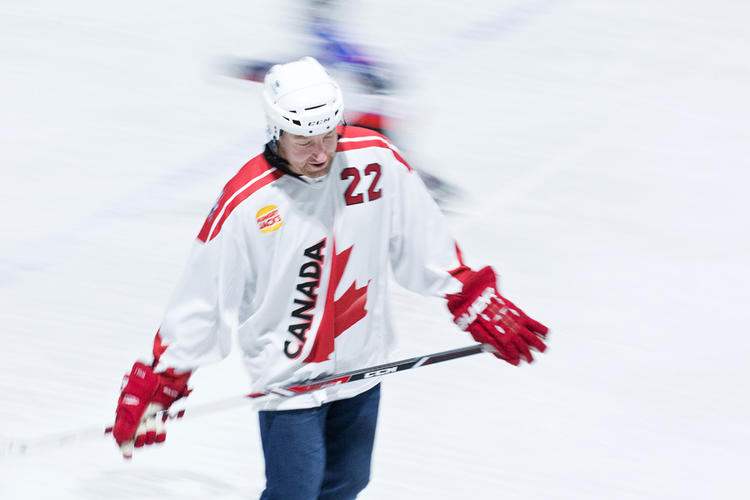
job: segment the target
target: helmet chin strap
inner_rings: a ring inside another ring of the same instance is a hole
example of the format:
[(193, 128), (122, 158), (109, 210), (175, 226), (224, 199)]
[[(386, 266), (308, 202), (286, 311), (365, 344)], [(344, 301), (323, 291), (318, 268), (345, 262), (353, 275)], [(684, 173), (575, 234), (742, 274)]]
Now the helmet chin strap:
[(272, 138), (267, 144), (269, 148), (274, 154), (278, 155), (279, 153), (279, 148), (278, 139), (274, 138)]

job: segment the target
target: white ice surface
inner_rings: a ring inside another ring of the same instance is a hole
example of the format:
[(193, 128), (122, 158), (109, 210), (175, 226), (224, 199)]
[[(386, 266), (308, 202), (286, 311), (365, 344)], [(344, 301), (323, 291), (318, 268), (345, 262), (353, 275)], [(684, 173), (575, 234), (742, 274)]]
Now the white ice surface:
[[(360, 498), (583, 499), (737, 499), (750, 497), (747, 462), (750, 439), (750, 340), (747, 332), (750, 272), (750, 91), (750, 5), (741, 1), (550, 0), (469, 2), (361, 0), (348, 4), (352, 35), (408, 70), (405, 105), (414, 117), (402, 145), (416, 162), (454, 181), (471, 194), (463, 215), (449, 219), (471, 265), (493, 264), (500, 271), (503, 292), (552, 329), (548, 352), (532, 365), (515, 368), (483, 355), (391, 376), (385, 380), (371, 483)], [(263, 144), (262, 121), (256, 86), (215, 76), (213, 60), (226, 55), (268, 58), (295, 51), (300, 38), (289, 13), (299, 16), (299, 2), (154, 2), (34, 1), (6, 0), (0, 4), (0, 211), (5, 215), (0, 240), (0, 438), (21, 441), (111, 422), (121, 378), (135, 359), (146, 355), (191, 243), (222, 185)], [(0, 499), (255, 498), (263, 488), (263, 466), (254, 411), (245, 408), (173, 422), (166, 444), (123, 462), (110, 439), (103, 438), (0, 459)], [(452, 327), (441, 303), (393, 291), (402, 358), (467, 344), (468, 339)], [(247, 391), (248, 383), (236, 357), (196, 372), (188, 406)]]

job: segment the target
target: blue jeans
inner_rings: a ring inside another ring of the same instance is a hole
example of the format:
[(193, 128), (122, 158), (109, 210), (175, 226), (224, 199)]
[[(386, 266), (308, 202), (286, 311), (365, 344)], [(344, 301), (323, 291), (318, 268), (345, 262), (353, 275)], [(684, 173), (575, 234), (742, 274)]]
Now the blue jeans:
[(380, 395), (380, 384), (373, 388), (352, 398), (326, 403), (319, 407), (297, 410), (259, 412), (260, 431), (265, 460), (266, 474), (266, 486), (260, 500), (343, 500), (354, 499), (369, 481), (371, 461)]

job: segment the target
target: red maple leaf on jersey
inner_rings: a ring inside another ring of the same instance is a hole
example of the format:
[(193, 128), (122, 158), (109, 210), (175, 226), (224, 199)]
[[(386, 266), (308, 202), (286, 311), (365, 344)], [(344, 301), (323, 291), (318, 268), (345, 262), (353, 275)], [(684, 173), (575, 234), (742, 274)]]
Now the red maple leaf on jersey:
[(367, 313), (365, 308), (369, 284), (357, 289), (355, 281), (338, 300), (333, 299), (349, 259), (353, 245), (339, 254), (336, 253), (336, 246), (334, 241), (332, 251), (333, 256), (332, 260), (329, 285), (327, 291), (323, 316), (311, 350), (304, 362), (308, 363), (323, 362), (328, 360), (334, 349), (334, 339), (362, 319)]

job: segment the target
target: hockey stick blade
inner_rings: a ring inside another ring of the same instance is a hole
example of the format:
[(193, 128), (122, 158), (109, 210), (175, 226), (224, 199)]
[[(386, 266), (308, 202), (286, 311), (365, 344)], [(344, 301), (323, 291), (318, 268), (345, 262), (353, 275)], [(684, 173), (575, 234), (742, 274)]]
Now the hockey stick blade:
[[(245, 404), (247, 401), (271, 395), (289, 397), (333, 386), (386, 375), (460, 358), (488, 351), (488, 345), (477, 344), (469, 346), (387, 363), (302, 382), (295, 383), (280, 387), (234, 397), (195, 406), (188, 409), (165, 410), (156, 415), (164, 421), (183, 418), (188, 410), (191, 415), (211, 413)], [(32, 450), (63, 446), (98, 436), (110, 434), (114, 427), (110, 425), (104, 428), (102, 433), (102, 427), (92, 427), (24, 442), (18, 441), (7, 441), (0, 446), (0, 454), (23, 455)]]

